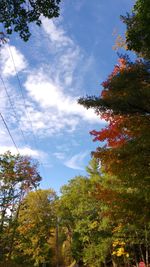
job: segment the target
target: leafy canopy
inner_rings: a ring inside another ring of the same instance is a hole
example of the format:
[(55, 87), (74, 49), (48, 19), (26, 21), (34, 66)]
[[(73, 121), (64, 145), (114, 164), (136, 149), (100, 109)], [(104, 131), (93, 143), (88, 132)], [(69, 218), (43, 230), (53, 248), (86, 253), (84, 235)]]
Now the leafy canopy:
[(51, 189), (44, 190), (38, 190), (34, 192), (30, 192), (25, 198), (22, 202), (21, 205), (18, 220), (18, 226), (17, 230), (19, 235), (15, 241), (15, 247), (16, 251), (26, 257), (26, 259), (30, 258), (30, 262), (37, 266), (41, 263), (50, 261), (52, 257), (52, 251), (50, 243), (53, 233), (53, 229), (55, 226), (56, 219), (55, 210), (55, 206), (54, 201), (55, 203), (56, 196), (55, 192)]
[(7, 34), (12, 34), (13, 31), (18, 32), (20, 36), (24, 41), (28, 41), (29, 38), (31, 34), (29, 27), (29, 24), (33, 22), (40, 26), (42, 22), (41, 17), (43, 16), (49, 19), (60, 16), (59, 15), (59, 4), (61, 0), (16, 0), (2, 0), (4, 1), (0, 1), (0, 23), (4, 23), (3, 24), (6, 30)]
[(147, 59), (150, 59), (150, 26), (149, 28), (150, 22), (150, 4), (149, 0), (137, 0), (134, 6), (132, 13), (125, 16), (121, 16), (121, 17), (123, 21), (126, 25), (127, 26), (126, 37), (127, 48), (141, 54), (141, 55)]
[[(148, 197), (149, 185), (149, 157), (150, 141), (149, 137), (150, 127), (150, 93), (149, 70), (149, 64), (143, 61), (137, 61), (134, 63), (130, 62), (126, 57), (119, 59), (119, 65), (116, 65), (112, 73), (102, 85), (103, 89), (100, 97), (89, 97), (80, 99), (79, 102), (87, 108), (94, 108), (98, 114), (108, 122), (107, 126), (103, 129), (99, 131), (91, 131), (95, 141), (105, 141), (105, 145), (102, 147), (98, 147), (94, 154), (101, 162), (102, 167), (105, 172), (111, 176), (117, 177), (117, 184), (124, 186), (124, 194), (128, 188), (131, 188), (131, 193), (126, 195), (128, 199), (132, 199), (128, 207), (132, 214), (131, 218), (134, 218), (133, 214), (136, 207), (136, 203), (138, 200), (140, 207), (145, 206), (146, 210), (150, 203), (150, 198)], [(148, 220), (149, 215), (146, 211), (143, 216), (143, 220)], [(140, 219), (140, 209), (138, 209), (136, 213)], [(141, 190), (141, 186), (145, 188), (143, 193)], [(121, 193), (122, 199), (125, 195)]]
[(37, 166), (38, 167), (37, 163), (30, 158), (26, 156), (17, 155), (13, 155), (8, 151), (0, 156), (0, 250), (2, 254), (0, 256), (0, 260), (4, 258), (8, 258), (10, 259), (14, 249), (14, 240), (16, 236), (16, 230), (18, 221), (18, 217), (21, 203), (24, 198), (28, 192), (36, 188), (41, 180), (38, 170)]

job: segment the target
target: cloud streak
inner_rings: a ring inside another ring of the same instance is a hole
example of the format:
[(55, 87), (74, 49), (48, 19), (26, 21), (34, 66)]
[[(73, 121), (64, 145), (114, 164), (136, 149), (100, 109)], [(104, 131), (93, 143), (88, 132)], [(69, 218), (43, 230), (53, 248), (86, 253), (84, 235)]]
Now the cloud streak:
[(84, 153), (80, 153), (73, 156), (69, 159), (66, 161), (65, 161), (64, 165), (72, 169), (83, 170), (85, 169), (84, 164), (84, 160), (89, 153), (87, 152), (82, 152)]
[[(7, 96), (5, 96), (4, 107), (2, 111), (16, 138), (18, 144), (19, 141), (19, 150), (21, 154), (28, 154), (37, 158), (43, 157), (46, 155), (39, 149), (31, 149), (31, 145), (24, 145), (19, 135), (18, 126), (22, 129), (28, 137), (30, 143), (31, 141), (32, 130), (40, 140), (47, 140), (46, 138), (64, 134), (65, 133), (70, 134), (87, 124), (103, 123), (92, 110), (87, 110), (77, 102), (80, 94), (76, 77), (77, 71), (83, 64), (84, 56), (79, 46), (67, 34), (59, 22), (49, 21), (43, 18), (43, 29), (48, 41), (44, 42), (47, 47), (47, 52), (43, 51), (41, 41), (36, 52), (40, 57), (44, 59), (44, 63), (42, 63), (37, 60), (33, 66), (21, 51), (12, 45), (10, 47), (10, 51), (8, 45), (1, 50), (1, 71), (4, 78), (7, 82), (6, 85), (11, 98), (14, 104), (16, 112), (19, 118), (19, 123), (15, 121), (15, 117), (12, 110), (7, 108), (8, 101)], [(19, 73), (25, 72), (22, 78), (22, 88), (24, 92), (26, 100), (26, 106), (24, 106), (24, 101), (18, 93), (16, 89), (16, 84), (12, 84), (12, 79), (16, 75), (13, 61), (10, 52), (11, 50), (14, 59), (16, 68)], [(64, 165), (74, 169), (82, 169), (82, 163), (87, 154), (83, 153), (79, 153), (66, 161)], [(14, 152), (11, 142), (6, 146), (4, 142), (0, 142), (1, 146), (1, 153), (6, 150), (10, 150)], [(59, 160), (64, 160), (62, 154), (56, 154), (52, 156), (59, 158)], [(29, 122), (29, 117), (32, 122), (32, 128)]]
[[(25, 155), (32, 156), (34, 158), (40, 158), (43, 154), (44, 153), (37, 150), (34, 150), (28, 147), (21, 147), (23, 148), (19, 148), (19, 152), (21, 155)], [(17, 152), (14, 146), (1, 146), (0, 149), (0, 154), (2, 154), (6, 152), (6, 151), (10, 151), (13, 154), (17, 154)]]
[[(14, 46), (9, 46), (9, 44), (6, 44), (6, 45), (2, 47), (0, 52), (1, 66), (1, 73), (6, 77), (14, 76), (16, 75), (16, 71), (17, 69), (17, 72), (21, 72), (22, 71), (26, 68), (27, 68), (27, 62), (23, 54)], [(14, 61), (15, 63), (16, 69), (14, 67)]]

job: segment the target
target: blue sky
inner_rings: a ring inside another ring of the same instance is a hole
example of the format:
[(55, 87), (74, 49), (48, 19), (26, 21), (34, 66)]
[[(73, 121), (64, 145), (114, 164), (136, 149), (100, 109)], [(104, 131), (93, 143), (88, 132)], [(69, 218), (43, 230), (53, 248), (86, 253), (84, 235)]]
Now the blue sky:
[[(54, 20), (49, 20), (42, 18), (43, 23), (41, 27), (33, 25), (31, 30), (33, 35), (26, 44), (15, 34), (10, 37), (9, 44), (0, 48), (0, 64), (2, 80), (0, 80), (0, 94), (1, 104), (0, 111), (3, 115), (7, 123), (21, 154), (27, 154), (39, 160), (40, 164), (40, 171), (43, 178), (41, 185), (42, 188), (50, 187), (58, 191), (60, 187), (70, 179), (79, 174), (85, 175), (85, 169), (90, 159), (90, 154), (99, 144), (92, 141), (89, 131), (93, 129), (101, 129), (106, 123), (96, 116), (92, 110), (86, 110), (82, 106), (78, 105), (77, 100), (80, 96), (91, 95), (99, 95), (101, 90), (101, 83), (111, 71), (114, 65), (117, 61), (117, 54), (112, 48), (114, 44), (117, 34), (123, 34), (126, 28), (120, 20), (120, 15), (130, 11), (134, 3), (134, 0), (96, 0), (92, 1), (88, 0), (64, 0), (61, 5), (61, 14), (59, 18)], [(2, 121), (0, 121), (0, 154), (9, 149), (15, 154), (16, 151)], [(10, 97), (6, 94), (6, 89)]]

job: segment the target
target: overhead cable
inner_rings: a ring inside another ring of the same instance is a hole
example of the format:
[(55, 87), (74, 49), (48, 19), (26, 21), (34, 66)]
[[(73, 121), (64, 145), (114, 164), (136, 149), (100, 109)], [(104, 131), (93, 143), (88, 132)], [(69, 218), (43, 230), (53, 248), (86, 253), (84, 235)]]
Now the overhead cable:
[(19, 151), (17, 146), (12, 135), (6, 122), (2, 114), (1, 113), (0, 111), (0, 116), (5, 126), (12, 141), (16, 149), (18, 154), (19, 154)]

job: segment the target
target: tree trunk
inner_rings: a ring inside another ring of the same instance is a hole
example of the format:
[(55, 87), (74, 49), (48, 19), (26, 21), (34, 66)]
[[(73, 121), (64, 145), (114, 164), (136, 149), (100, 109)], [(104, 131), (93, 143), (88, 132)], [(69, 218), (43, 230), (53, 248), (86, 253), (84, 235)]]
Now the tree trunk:
[(59, 267), (59, 241), (58, 230), (59, 232), (58, 225), (58, 218), (56, 218), (56, 267)]
[(149, 255), (148, 248), (148, 243), (147, 232), (146, 225), (145, 228), (145, 242), (146, 252), (146, 256), (145, 254), (146, 258), (146, 266), (148, 267), (149, 264), (148, 259)]
[(112, 261), (113, 267), (118, 267), (117, 263), (113, 260), (115, 259), (112, 259)]

